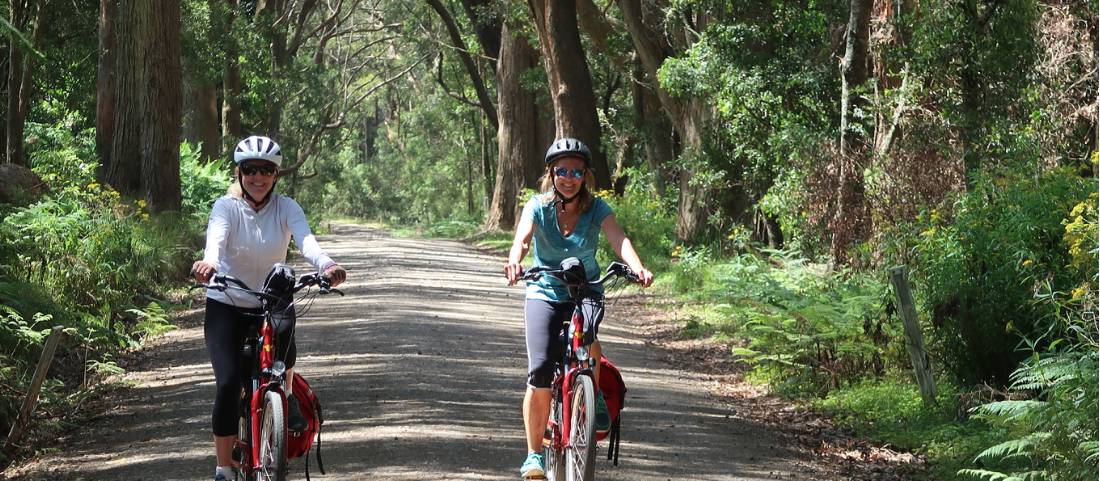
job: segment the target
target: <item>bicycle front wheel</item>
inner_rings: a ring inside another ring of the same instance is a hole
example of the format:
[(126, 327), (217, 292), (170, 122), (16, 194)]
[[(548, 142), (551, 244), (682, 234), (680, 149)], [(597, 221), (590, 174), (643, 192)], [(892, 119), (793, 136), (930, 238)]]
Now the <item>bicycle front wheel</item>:
[(256, 473), (256, 481), (285, 481), (287, 471), (287, 427), (283, 399), (279, 392), (268, 391), (265, 396), (264, 407), (260, 439), (256, 441), (260, 443), (260, 466)]
[(570, 442), (566, 449), (566, 481), (594, 481), (596, 445), (595, 430), (595, 395), (593, 381), (589, 375), (580, 375), (575, 378), (570, 398)]
[(562, 420), (562, 405), (558, 398), (560, 392), (555, 394), (555, 397), (551, 404), (550, 423), (547, 429), (547, 439), (544, 440), (544, 452), (545, 471), (548, 481), (565, 481), (565, 466), (563, 454), (563, 450), (556, 447), (562, 438), (561, 429), (563, 425)]

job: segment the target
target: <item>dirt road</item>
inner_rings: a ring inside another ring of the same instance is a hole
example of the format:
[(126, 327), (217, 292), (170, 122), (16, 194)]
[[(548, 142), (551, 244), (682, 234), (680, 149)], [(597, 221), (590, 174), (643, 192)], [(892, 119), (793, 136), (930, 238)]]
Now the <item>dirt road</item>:
[[(310, 474), (321, 480), (515, 480), (525, 453), (519, 408), (525, 377), (521, 287), (508, 287), (500, 274), (503, 259), (452, 241), (403, 239), (359, 226), (339, 225), (321, 244), (351, 272), (345, 298), (323, 297), (298, 324), (299, 372), (304, 373), (321, 396), (326, 416), (322, 451), (328, 475), (320, 476), (314, 464)], [(652, 351), (611, 306), (600, 333), (607, 353), (622, 367), (628, 388), (619, 467), (600, 458), (596, 473), (599, 480), (750, 480), (815, 478), (796, 451), (783, 448), (784, 442), (768, 427), (737, 416), (736, 407), (716, 400), (708, 393), (705, 376), (678, 369)], [(214, 466), (209, 419), (213, 385), (200, 325), (171, 332), (147, 350), (142, 367), (126, 375), (135, 386), (121, 394), (116, 411), (62, 440), (59, 451), (3, 473), (9, 478), (24, 480), (211, 480)], [(292, 462), (292, 479), (305, 479), (302, 461)]]

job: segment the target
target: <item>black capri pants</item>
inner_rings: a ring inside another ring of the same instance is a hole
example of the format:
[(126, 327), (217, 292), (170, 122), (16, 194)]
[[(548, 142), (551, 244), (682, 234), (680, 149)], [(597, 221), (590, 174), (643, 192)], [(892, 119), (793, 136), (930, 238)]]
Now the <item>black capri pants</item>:
[[(525, 332), (528, 360), (528, 371), (527, 386), (538, 389), (550, 387), (553, 380), (555, 363), (563, 357), (562, 326), (570, 321), (574, 307), (574, 302), (562, 302), (537, 299), (527, 299), (525, 303)], [(589, 297), (582, 300), (582, 311), (584, 315), (586, 336), (583, 343), (587, 345), (595, 341), (604, 312), (603, 297)]]
[[(206, 303), (206, 313), (204, 327), (205, 342), (214, 372), (216, 389), (212, 419), (214, 436), (235, 436), (238, 430), (239, 402), (243, 383), (250, 375), (251, 363), (243, 355), (244, 341), (250, 332), (255, 332), (261, 324), (263, 311), (259, 309), (240, 308), (214, 300), (208, 299)], [(294, 366), (296, 359), (296, 349), (293, 334), (296, 319), (293, 307), (276, 312), (273, 316), (276, 332), (277, 359), (283, 361), (289, 370)]]

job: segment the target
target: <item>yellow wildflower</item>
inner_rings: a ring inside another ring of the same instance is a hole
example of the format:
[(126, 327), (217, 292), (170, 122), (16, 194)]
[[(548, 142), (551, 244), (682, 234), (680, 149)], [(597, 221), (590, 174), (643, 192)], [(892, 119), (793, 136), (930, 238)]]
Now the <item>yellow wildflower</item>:
[(1033, 263), (1033, 261), (1029, 259), (1025, 259), (1022, 263), (1022, 266), (1027, 267), (1032, 265)]
[(146, 201), (143, 199), (139, 199), (137, 202), (137, 206), (142, 209), (144, 209), (147, 205)]
[(95, 182), (93, 182), (89, 184), (88, 183), (87, 188), (90, 190), (96, 190), (99, 186), (99, 184)]
[(148, 213), (145, 213), (141, 214), (142, 221), (147, 220), (148, 220), (150, 216), (149, 215)]
[(1086, 296), (1087, 292), (1086, 286), (1082, 285), (1074, 289), (1071, 293), (1071, 298), (1075, 300), (1084, 298)]

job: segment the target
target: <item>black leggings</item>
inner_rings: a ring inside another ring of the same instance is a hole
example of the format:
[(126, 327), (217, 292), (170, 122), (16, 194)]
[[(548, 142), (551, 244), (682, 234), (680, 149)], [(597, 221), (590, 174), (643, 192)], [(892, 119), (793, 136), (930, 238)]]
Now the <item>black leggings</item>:
[[(243, 354), (244, 341), (248, 334), (257, 330), (262, 320), (262, 310), (241, 308), (208, 299), (206, 303), (206, 312), (204, 328), (206, 346), (215, 375), (216, 389), (212, 419), (214, 436), (229, 436), (237, 434), (238, 428), (240, 394), (243, 383), (250, 375), (251, 363)], [(277, 348), (276, 359), (283, 361), (289, 370), (294, 366), (296, 358), (296, 348), (293, 336), (295, 321), (294, 308), (282, 311), (273, 316), (276, 326)]]
[[(574, 307), (574, 302), (560, 302), (535, 299), (527, 299), (525, 305), (526, 342), (528, 358), (528, 374), (527, 383), (530, 388), (549, 388), (553, 380), (555, 363), (561, 358), (563, 346), (561, 339), (562, 325), (570, 321)], [(599, 324), (602, 320), (604, 310), (602, 298), (585, 298), (582, 302), (585, 324), (586, 338), (583, 343), (587, 345), (596, 340)]]

